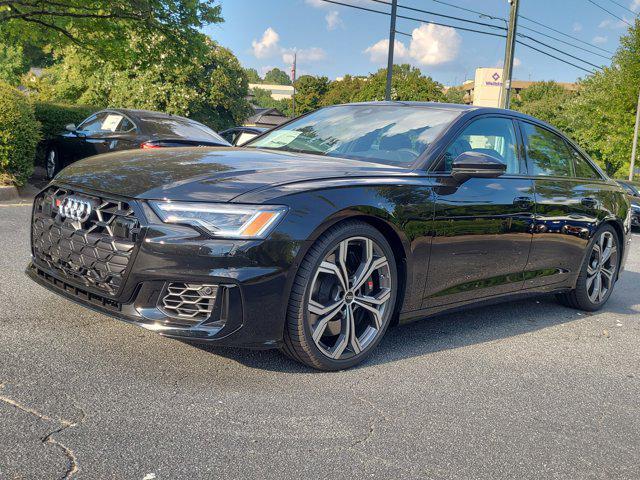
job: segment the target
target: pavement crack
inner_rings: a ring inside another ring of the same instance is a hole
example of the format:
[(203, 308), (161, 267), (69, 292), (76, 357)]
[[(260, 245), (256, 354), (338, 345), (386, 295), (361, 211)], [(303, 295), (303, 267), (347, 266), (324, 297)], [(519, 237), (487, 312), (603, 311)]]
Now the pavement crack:
[[(5, 396), (0, 395), (0, 401), (13, 407), (47, 422), (56, 423), (60, 425), (58, 428), (50, 432), (40, 439), (43, 444), (50, 445), (61, 450), (67, 459), (67, 468), (64, 474), (58, 478), (61, 480), (66, 480), (72, 478), (79, 469), (77, 458), (73, 450), (55, 439), (53, 436), (67, 429), (79, 425), (86, 417), (84, 410), (80, 409), (81, 415), (78, 421), (72, 421), (64, 419), (54, 418)], [(1, 389), (5, 384), (0, 384)]]
[(373, 434), (375, 430), (375, 423), (373, 423), (369, 425), (369, 429), (368, 431), (363, 437), (358, 439), (350, 445), (350, 448), (354, 448), (359, 445), (366, 443), (371, 437)]

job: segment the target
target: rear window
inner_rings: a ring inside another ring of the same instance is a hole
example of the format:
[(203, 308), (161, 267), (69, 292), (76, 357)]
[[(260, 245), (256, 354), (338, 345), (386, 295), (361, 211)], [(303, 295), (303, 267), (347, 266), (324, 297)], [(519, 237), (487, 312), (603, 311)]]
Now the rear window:
[(228, 142), (211, 129), (197, 122), (186, 119), (175, 117), (164, 118), (148, 117), (142, 119), (147, 129), (152, 134), (165, 137), (182, 138), (210, 142), (220, 143), (224, 145)]

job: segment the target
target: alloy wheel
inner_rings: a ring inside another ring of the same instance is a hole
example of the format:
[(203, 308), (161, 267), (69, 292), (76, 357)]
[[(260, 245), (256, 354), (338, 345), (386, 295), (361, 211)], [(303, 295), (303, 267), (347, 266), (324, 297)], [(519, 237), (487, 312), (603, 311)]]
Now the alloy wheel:
[(55, 150), (50, 150), (47, 156), (46, 166), (46, 170), (48, 178), (53, 178), (55, 174), (56, 166), (56, 154)]
[(312, 337), (315, 344), (324, 355), (335, 360), (348, 359), (363, 352), (381, 333), (387, 320), (393, 286), (389, 263), (381, 247), (374, 241), (366, 237), (350, 237), (338, 243), (325, 257), (318, 267), (312, 279), (307, 307)]
[(589, 262), (587, 266), (587, 279), (586, 283), (588, 298), (594, 303), (599, 303), (606, 299), (608, 292), (613, 288), (618, 260), (618, 251), (615, 238), (613, 233), (609, 231), (604, 231), (594, 244), (591, 252)]

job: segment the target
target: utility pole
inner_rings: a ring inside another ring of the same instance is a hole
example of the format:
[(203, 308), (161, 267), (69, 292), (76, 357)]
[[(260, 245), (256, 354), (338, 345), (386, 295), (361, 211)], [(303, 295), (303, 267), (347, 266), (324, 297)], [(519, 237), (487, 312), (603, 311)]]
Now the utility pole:
[(639, 93), (634, 131), (634, 136), (632, 146), (632, 151), (630, 163), (629, 181), (633, 181), (635, 166), (636, 154), (637, 150), (638, 136), (640, 124), (640, 93)]
[(291, 79), (293, 88), (292, 97), (292, 117), (295, 117), (295, 93), (296, 69), (297, 51), (294, 51), (293, 64), (292, 62), (291, 73)]
[(397, 6), (397, 0), (392, 0), (390, 27), (389, 40), (388, 53), (387, 76), (386, 80), (385, 101), (391, 101), (391, 91), (394, 50), (396, 28)]
[(513, 65), (516, 40), (516, 35), (518, 15), (519, 5), (519, 0), (508, 0), (510, 5), (510, 15), (506, 41), (504, 67), (503, 74), (503, 83), (500, 98), (500, 107), (508, 109), (510, 105), (511, 86)]

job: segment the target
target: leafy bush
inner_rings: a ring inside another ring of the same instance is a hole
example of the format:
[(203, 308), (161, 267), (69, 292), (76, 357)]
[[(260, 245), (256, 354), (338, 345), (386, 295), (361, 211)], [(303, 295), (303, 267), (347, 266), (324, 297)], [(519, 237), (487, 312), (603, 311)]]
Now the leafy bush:
[(23, 185), (32, 173), (37, 144), (41, 137), (39, 122), (35, 118), (33, 108), (27, 99), (21, 92), (5, 83), (0, 83), (0, 174), (9, 175), (17, 185)]
[(93, 113), (99, 109), (97, 108), (88, 106), (76, 105), (69, 105), (57, 103), (45, 102), (34, 102), (34, 108), (36, 119), (42, 124), (42, 141), (38, 146), (36, 157), (36, 164), (43, 165), (47, 142), (54, 138), (57, 134), (64, 130), (66, 125), (72, 123), (76, 125)]
[(34, 102), (34, 108), (36, 119), (42, 124), (42, 132), (44, 141), (54, 138), (56, 134), (61, 132), (67, 124), (72, 123), (77, 125), (83, 120), (99, 109), (91, 106), (73, 105), (45, 102)]

